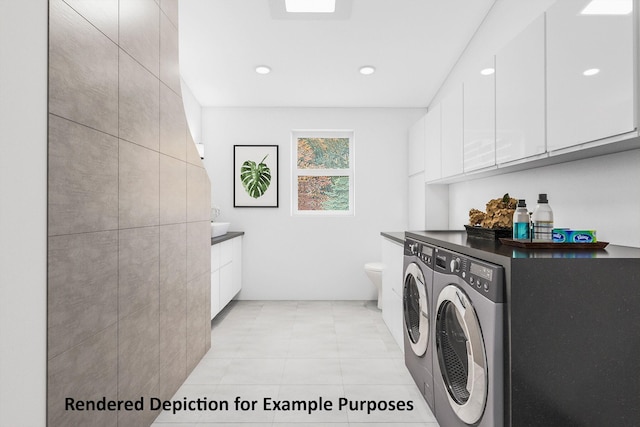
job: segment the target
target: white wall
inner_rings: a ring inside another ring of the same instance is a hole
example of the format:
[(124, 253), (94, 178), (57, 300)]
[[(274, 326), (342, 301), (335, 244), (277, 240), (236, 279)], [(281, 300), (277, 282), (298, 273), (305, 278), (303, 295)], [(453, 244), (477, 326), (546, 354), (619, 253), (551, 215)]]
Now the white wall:
[(46, 212), (47, 188), (47, 46), (48, 0), (13, 1), (1, 0), (0, 6), (0, 121), (0, 426), (42, 426), (46, 424)]
[(499, 197), (508, 192), (513, 198), (526, 198), (528, 210), (532, 212), (536, 204), (538, 193), (547, 193), (554, 213), (554, 225), (560, 227), (569, 227), (575, 229), (595, 229), (599, 240), (627, 246), (640, 247), (640, 190), (637, 184), (640, 180), (640, 149), (615, 154), (471, 181), (450, 185), (450, 224), (452, 229), (462, 229), (464, 224), (468, 223), (468, 211), (472, 208), (484, 209), (486, 201)]
[[(364, 262), (380, 260), (380, 231), (404, 231), (407, 226), (407, 136), (409, 126), (417, 120), (424, 110), (414, 109), (235, 108), (203, 108), (203, 139), (205, 146), (205, 165), (212, 180), (212, 204), (222, 210), (220, 220), (231, 221), (231, 230), (243, 230), (246, 234), (243, 243), (243, 288), (240, 299), (375, 299), (377, 293), (363, 271)], [(291, 133), (292, 129), (352, 129), (355, 133), (355, 217), (291, 217)], [(232, 178), (233, 174), (233, 144), (252, 144), (279, 145), (279, 208), (233, 208)]]
[[(557, 226), (576, 228), (597, 229), (599, 239), (617, 244), (640, 247), (640, 191), (635, 183), (640, 182), (640, 151), (634, 150), (610, 155), (454, 184), (449, 185), (449, 228), (461, 230), (468, 221), (468, 212), (470, 208), (484, 209), (485, 203), (490, 199), (499, 197), (508, 192), (514, 197), (527, 199), (529, 211), (535, 208), (538, 193), (548, 193)], [(553, 4), (556, 0), (497, 0), (494, 6), (432, 102), (432, 106), (437, 104), (454, 85), (458, 85), (470, 73), (475, 72), (476, 65), (489, 58), (514, 37), (533, 20)]]

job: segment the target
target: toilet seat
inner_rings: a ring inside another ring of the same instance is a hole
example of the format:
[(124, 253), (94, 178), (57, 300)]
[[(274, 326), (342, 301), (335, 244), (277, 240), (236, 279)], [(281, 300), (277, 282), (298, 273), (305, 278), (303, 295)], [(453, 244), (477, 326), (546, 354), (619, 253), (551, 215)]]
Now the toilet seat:
[(379, 262), (370, 262), (365, 264), (364, 268), (367, 270), (378, 272), (382, 272), (384, 270), (385, 266), (383, 263)]

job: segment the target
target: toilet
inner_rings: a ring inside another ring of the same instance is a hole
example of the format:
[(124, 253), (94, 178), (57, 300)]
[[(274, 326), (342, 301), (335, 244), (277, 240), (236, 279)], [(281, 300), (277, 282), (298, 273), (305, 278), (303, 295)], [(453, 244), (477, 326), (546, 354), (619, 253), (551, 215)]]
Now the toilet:
[(382, 273), (385, 267), (385, 265), (380, 262), (370, 262), (365, 264), (364, 268), (367, 275), (371, 281), (376, 287), (378, 292), (377, 305), (378, 309), (382, 309)]

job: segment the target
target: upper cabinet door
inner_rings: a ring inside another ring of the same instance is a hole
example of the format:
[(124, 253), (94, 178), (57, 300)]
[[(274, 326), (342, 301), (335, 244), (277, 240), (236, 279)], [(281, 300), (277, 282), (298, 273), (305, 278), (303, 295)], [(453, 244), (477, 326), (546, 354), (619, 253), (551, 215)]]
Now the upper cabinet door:
[(629, 9), (621, 14), (605, 14), (607, 10), (596, 10), (597, 3), (605, 8), (621, 4), (615, 1), (563, 0), (555, 3), (547, 12), (547, 49), (548, 147), (549, 151), (624, 133), (634, 130), (634, 86), (633, 75), (634, 65), (632, 0), (627, 1)]
[(491, 59), (478, 68), (474, 72), (464, 83), (464, 172), (471, 171), (495, 165), (495, 67), (494, 56)]
[(428, 111), (426, 118), (425, 127), (425, 154), (424, 158), (425, 172), (424, 177), (426, 182), (438, 180), (442, 177), (441, 158), (441, 108), (439, 104)]
[(544, 15), (541, 15), (496, 55), (496, 160), (498, 164), (521, 159), (535, 155), (544, 153), (546, 149), (545, 142), (545, 47), (544, 43), (545, 31)]
[(445, 97), (441, 100), (441, 141), (442, 177), (445, 178), (455, 176), (463, 173), (463, 86), (461, 84), (456, 87)]
[(424, 116), (409, 129), (409, 151), (408, 149), (409, 156), (408, 163), (409, 167), (408, 174), (410, 176), (424, 171), (425, 132), (425, 116)]

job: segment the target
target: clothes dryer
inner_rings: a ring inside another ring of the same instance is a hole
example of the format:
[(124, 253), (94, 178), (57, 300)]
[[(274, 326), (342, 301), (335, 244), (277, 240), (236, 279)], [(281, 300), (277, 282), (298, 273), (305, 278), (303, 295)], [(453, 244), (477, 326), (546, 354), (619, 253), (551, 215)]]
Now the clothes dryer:
[(502, 427), (504, 423), (504, 367), (503, 363), (504, 335), (504, 271), (502, 267), (436, 247), (434, 253), (433, 307), (435, 344), (433, 348), (433, 367), (435, 415), (440, 425), (450, 427), (471, 425), (481, 427)]
[(403, 325), (405, 364), (424, 398), (432, 410), (434, 410), (433, 379), (433, 349), (432, 327), (433, 317), (431, 313), (432, 303), (433, 257), (434, 247), (411, 239), (406, 239), (404, 246), (404, 273), (403, 296)]

